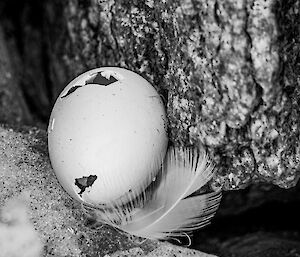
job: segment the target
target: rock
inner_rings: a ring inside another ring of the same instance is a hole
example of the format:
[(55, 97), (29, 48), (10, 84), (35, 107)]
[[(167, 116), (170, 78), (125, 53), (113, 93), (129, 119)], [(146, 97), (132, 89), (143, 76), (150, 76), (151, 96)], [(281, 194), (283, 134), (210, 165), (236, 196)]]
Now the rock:
[(7, 43), (2, 27), (0, 25), (0, 122), (15, 123), (29, 123), (32, 119), (27, 105), (21, 90), (20, 89), (20, 67), (17, 66), (18, 62), (15, 62), (18, 54), (15, 48), (11, 47)]
[[(277, 188), (263, 194), (263, 187), (257, 188), (249, 188), (235, 192), (227, 192), (224, 194), (225, 200), (221, 202), (219, 210), (209, 226), (194, 233), (192, 248), (220, 256), (256, 256), (281, 256), (298, 256), (300, 244), (300, 226), (299, 221), (300, 210), (298, 207), (300, 203), (299, 191), (300, 189), (300, 183), (292, 189), (283, 189)], [(277, 255), (274, 254), (278, 251)], [(232, 204), (230, 205), (230, 199)]]
[(157, 257), (155, 256), (164, 257), (169, 257), (173, 256), (180, 257), (188, 257), (192, 256), (203, 257), (216, 257), (216, 256), (189, 249), (175, 246), (170, 244), (159, 244), (159, 246), (154, 250), (148, 253), (146, 253), (140, 248), (139, 247), (128, 250), (115, 252), (114, 254), (105, 256), (103, 257), (123, 257), (127, 256), (134, 257), (140, 256), (151, 257)]
[(222, 256), (261, 257), (291, 257), (300, 255), (300, 248), (299, 239), (292, 239), (288, 238), (284, 235), (279, 236), (278, 234), (266, 233), (261, 232), (261, 233), (248, 234), (248, 235), (231, 239), (227, 242), (222, 245)]
[[(253, 0), (243, 1), (175, 1), (171, 0), (161, 1), (112, 1), (91, 1), (69, 0), (64, 3), (50, 2), (45, 12), (50, 25), (48, 29), (51, 40), (49, 45), (51, 60), (52, 79), (57, 89), (61, 89), (67, 81), (84, 71), (99, 66), (118, 66), (125, 67), (139, 73), (151, 82), (165, 99), (168, 110), (171, 140), (176, 144), (191, 145), (204, 144), (215, 161), (219, 170), (213, 186), (222, 186), (224, 190), (242, 189), (253, 183), (262, 182), (270, 183), (285, 188), (293, 187), (298, 182), (300, 165), (299, 124), (299, 83), (300, 71), (297, 57), (300, 45), (299, 37), (299, 0), (284, 2), (270, 0), (261, 2)], [(62, 77), (61, 70), (66, 71)]]
[[(0, 228), (4, 226), (11, 229), (6, 233), (28, 231), (43, 244), (43, 256), (142, 256), (197, 256), (206, 257), (213, 256), (198, 251), (172, 245), (168, 243), (147, 240), (143, 242), (131, 241), (128, 236), (108, 226), (95, 224), (85, 215), (80, 205), (69, 197), (59, 184), (50, 165), (46, 141), (46, 132), (40, 129), (28, 127), (17, 127), (13, 129), (6, 126), (0, 126), (0, 210), (2, 214), (2, 220), (0, 220)], [(16, 252), (22, 249), (24, 240), (30, 240), (29, 235), (25, 238), (20, 236), (21, 240), (16, 239), (15, 247), (7, 249), (10, 245), (0, 243), (1, 253), (9, 253), (5, 256), (22, 256)], [(22, 208), (23, 204), (13, 205), (15, 199), (21, 198), (26, 193), (27, 209)], [(8, 218), (12, 221), (18, 221), (8, 226), (9, 222)], [(0, 238), (6, 232), (1, 229)], [(33, 243), (32, 248), (39, 249), (37, 245)], [(35, 228), (37, 235), (32, 230), (31, 225)], [(35, 249), (25, 248), (29, 252)]]
[[(277, 198), (282, 201), (298, 199), (299, 187), (295, 187), (299, 178), (299, 126), (300, 70), (299, 66), (300, 30), (300, 0), (280, 1), (273, 0), (261, 1), (204, 0), (198, 1), (106, 0), (26, 1), (15, 7), (16, 2), (6, 0), (0, 2), (1, 25), (5, 31), (20, 29), (12, 38), (23, 55), (19, 58), (14, 45), (4, 40), (0, 30), (0, 120), (8, 123), (23, 122), (36, 114), (46, 123), (52, 104), (62, 88), (77, 75), (89, 69), (101, 66), (121, 66), (139, 73), (152, 83), (163, 97), (168, 110), (170, 138), (174, 144), (187, 145), (204, 144), (216, 164), (218, 172), (211, 186), (233, 191), (225, 194), (216, 219), (211, 222), (218, 224), (218, 216), (225, 219), (233, 214), (239, 214)], [(79, 256), (85, 253), (118, 256), (134, 255), (151, 256), (163, 249), (163, 253), (180, 256), (180, 250), (174, 246), (147, 241), (142, 244), (132, 242), (122, 234), (107, 227), (93, 228), (93, 223), (83, 215), (80, 207), (69, 198), (60, 187), (52, 173), (47, 154), (45, 131), (31, 128), (16, 130), (0, 127), (0, 186), (4, 185), (0, 200), (1, 208), (12, 198), (29, 189), (30, 201), (29, 215), (45, 246), (45, 254)], [(228, 246), (228, 254), (244, 252), (251, 256), (251, 246), (260, 240), (264, 242), (257, 254), (277, 251), (271, 244), (288, 245), (290, 241), (277, 235), (257, 234), (234, 237), (219, 243)], [(14, 68), (26, 67), (21, 81)], [(27, 95), (27, 104), (23, 99), (19, 84)], [(32, 114), (26, 108), (30, 102)], [(213, 247), (217, 247), (210, 234)], [(191, 250), (183, 254), (194, 254)], [(8, 79), (7, 73), (14, 74)], [(281, 190), (290, 188), (286, 193)]]
[(296, 186), (289, 189), (283, 189), (277, 186), (270, 184), (255, 184), (250, 186), (243, 190), (231, 191), (226, 192), (223, 194), (221, 207), (218, 212), (218, 216), (223, 218), (227, 217), (231, 215), (238, 215), (254, 209), (264, 205), (271, 202), (277, 202), (281, 204), (292, 202), (300, 202), (300, 182)]
[[(140, 74), (150, 81), (164, 98), (168, 111), (170, 134), (173, 144), (190, 145), (204, 144), (217, 165), (218, 173), (213, 184), (214, 187), (222, 186), (224, 190), (241, 189), (258, 182), (272, 183), (283, 188), (294, 187), (298, 180), (300, 163), (299, 158), (299, 82), (300, 73), (298, 55), (300, 45), (299, 26), (299, 0), (282, 1), (270, 0), (262, 2), (254, 0), (240, 1), (227, 0), (179, 1), (168, 0), (164, 1), (93, 0), (39, 1), (34, 0), (34, 4), (23, 3), (18, 9), (17, 19), (12, 23), (17, 27), (21, 27), (18, 41), (23, 53), (22, 65), (26, 66), (23, 83), (32, 106), (45, 123), (53, 102), (63, 87), (77, 75), (89, 69), (101, 66), (121, 66), (132, 70)], [(15, 7), (6, 1), (1, 8), (14, 13)], [(12, 20), (6, 12), (2, 12), (7, 20)], [(34, 17), (39, 17), (40, 23)]]

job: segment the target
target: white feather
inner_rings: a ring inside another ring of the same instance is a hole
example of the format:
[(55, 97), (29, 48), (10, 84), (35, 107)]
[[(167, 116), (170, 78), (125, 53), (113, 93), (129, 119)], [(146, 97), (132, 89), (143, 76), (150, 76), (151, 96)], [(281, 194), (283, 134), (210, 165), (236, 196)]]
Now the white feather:
[(121, 205), (120, 202), (100, 207), (96, 210), (92, 208), (95, 212), (98, 219), (102, 222), (118, 228), (130, 234), (141, 237), (153, 239), (165, 239), (183, 234), (202, 227), (208, 224), (210, 220), (214, 215), (219, 205), (221, 198), (221, 192), (215, 192), (199, 195), (191, 195), (206, 184), (212, 177), (214, 173), (214, 167), (210, 162), (204, 150), (199, 151), (186, 148), (172, 148), (169, 149), (161, 170), (157, 176), (155, 181), (147, 187), (144, 185), (143, 193), (130, 198)]

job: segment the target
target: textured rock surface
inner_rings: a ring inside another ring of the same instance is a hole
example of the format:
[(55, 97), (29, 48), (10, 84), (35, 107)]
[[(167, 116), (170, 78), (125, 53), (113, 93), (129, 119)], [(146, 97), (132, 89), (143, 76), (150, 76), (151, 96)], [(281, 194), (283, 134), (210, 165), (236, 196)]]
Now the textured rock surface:
[[(298, 112), (300, 71), (299, 62), (300, 35), (299, 28), (299, 0), (280, 1), (274, 0), (261, 1), (251, 0), (240, 1), (229, 0), (175, 1), (171, 0), (157, 1), (72, 0), (58, 1), (36, 2), (35, 8), (30, 8), (25, 2), (15, 24), (24, 24), (20, 29), (22, 60), (26, 70), (23, 74), (27, 97), (42, 119), (46, 121), (53, 102), (62, 88), (75, 76), (89, 69), (101, 66), (122, 66), (138, 72), (151, 82), (165, 99), (170, 123), (170, 138), (174, 144), (195, 145), (201, 142), (205, 145), (217, 164), (219, 169), (214, 186), (222, 185), (225, 190), (245, 188), (249, 184), (261, 181), (274, 184), (284, 188), (293, 187), (299, 179), (299, 129)], [(38, 16), (33, 15), (35, 10)]]
[[(0, 21), (6, 41), (6, 48), (8, 53), (1, 55), (0, 59), (6, 62), (7, 69), (9, 69), (12, 78), (9, 83), (9, 89), (14, 96), (16, 90), (20, 92), (17, 93), (25, 99), (27, 107), (21, 105), (24, 113), (28, 108), (33, 119), (36, 126), (37, 121), (47, 122), (50, 110), (51, 94), (51, 87), (49, 77), (50, 71), (46, 69), (49, 62), (46, 47), (46, 42), (48, 42), (48, 37), (42, 33), (43, 25), (45, 22), (43, 19), (43, 2), (34, 0), (30, 2), (24, 1), (20, 2), (14, 0), (12, 1), (5, 0), (0, 2)], [(15, 106), (20, 100), (16, 97), (13, 97)], [(24, 123), (26, 115), (24, 114), (19, 117)], [(8, 112), (7, 117), (10, 117)], [(14, 119), (12, 118), (10, 122)]]
[[(86, 70), (98, 66), (116, 65), (129, 68), (141, 74), (154, 85), (166, 100), (170, 125), (170, 137), (175, 144), (194, 145), (201, 142), (207, 146), (210, 153), (219, 167), (219, 172), (215, 182), (216, 187), (220, 184), (227, 190), (243, 188), (254, 182), (261, 181), (275, 184), (285, 188), (293, 187), (298, 180), (300, 164), (299, 157), (299, 76), (299, 0), (281, 2), (273, 0), (263, 1), (250, 0), (246, 1), (172, 1), (128, 1), (124, 0), (90, 1), (69, 0), (62, 7), (64, 18), (60, 21), (66, 37), (52, 46), (53, 73), (51, 78), (59, 82), (59, 87), (63, 87), (65, 81)], [(65, 78), (60, 75), (56, 76), (55, 70), (66, 70)]]
[(300, 252), (300, 248), (299, 239), (292, 240), (284, 238), (284, 234), (282, 237), (278, 237), (278, 235), (269, 233), (260, 233), (258, 234), (250, 234), (246, 236), (242, 237), (234, 238), (229, 242), (223, 245), (224, 250), (228, 253), (226, 256), (232, 256), (233, 252), (236, 256), (253, 257), (264, 257), (269, 256), (276, 257), (280, 257), (299, 256)]
[(230, 239), (226, 242), (219, 245), (215, 242), (213, 242), (215, 249), (218, 249), (219, 254), (217, 255), (224, 257), (231, 257), (235, 256), (248, 257), (268, 257), (266, 256), (275, 257), (295, 257), (299, 256), (300, 252), (299, 235), (294, 237), (294, 240), (286, 235), (288, 233), (274, 233), (260, 232), (258, 233), (250, 233), (246, 235), (242, 236), (238, 236)]
[(28, 108), (26, 104), (18, 83), (20, 79), (20, 72), (19, 74), (20, 67), (16, 67), (18, 63), (17, 60), (17, 56), (16, 49), (8, 46), (5, 37), (4, 33), (0, 25), (0, 122), (19, 123), (26, 123), (30, 122), (31, 118)]
[[(254, 183), (261, 181), (289, 188), (295, 185), (299, 176), (299, 135), (300, 31), (300, 0), (277, 1), (188, 0), (143, 0), (105, 0), (27, 1), (5, 0), (0, 2), (0, 16), (1, 26), (15, 37), (8, 45), (0, 35), (0, 120), (7, 122), (26, 121), (29, 112), (18, 91), (21, 85), (33, 112), (46, 122), (53, 102), (62, 88), (75, 76), (90, 68), (112, 65), (126, 67), (139, 73), (151, 82), (159, 91), (166, 103), (170, 124), (170, 137), (175, 144), (194, 145), (203, 142), (220, 169), (213, 185), (222, 185), (225, 190), (241, 189), (253, 185), (240, 193), (234, 192), (224, 196), (219, 213), (221, 217), (234, 213), (239, 213), (261, 204), (273, 198), (282, 198), (282, 192), (269, 185), (261, 186)], [(76, 256), (88, 252), (92, 255), (98, 253), (120, 256), (152, 255), (158, 252), (187, 256), (175, 247), (168, 251), (168, 245), (150, 242), (140, 245), (130, 242), (125, 236), (105, 227), (94, 230), (83, 216), (79, 206), (70, 201), (60, 188), (52, 174), (48, 161), (45, 143), (45, 133), (34, 130), (20, 133), (1, 128), (0, 146), (0, 188), (4, 193), (0, 195), (0, 207), (24, 190), (29, 191), (31, 199), (29, 212), (31, 220), (39, 232), (47, 254)], [(262, 240), (261, 249), (274, 250), (266, 245), (278, 242), (293, 246), (293, 242), (283, 240), (281, 236), (254, 235), (228, 239), (232, 252), (252, 253), (246, 248)], [(273, 225), (282, 223), (291, 217), (279, 215)], [(288, 199), (297, 199), (298, 189), (289, 193)], [(217, 243), (211, 239), (213, 248)], [(7, 225), (2, 219), (0, 225)], [(126, 250), (121, 252), (114, 252), (118, 249)], [(19, 53), (14, 54), (17, 46)], [(285, 211), (273, 211), (277, 214)]]
[(300, 203), (300, 184), (290, 189), (275, 188), (269, 184), (262, 186), (255, 185), (243, 190), (235, 191), (229, 191), (224, 193), (222, 202), (216, 216), (210, 226), (195, 232), (192, 247), (199, 250), (222, 256), (255, 256), (256, 253), (259, 256), (275, 256), (276, 249), (282, 256), (298, 256), (300, 248), (295, 246), (300, 243), (300, 225), (298, 221), (300, 215), (300, 211), (298, 207)]
[[(6, 228), (0, 230), (0, 238), (10, 241), (2, 245), (0, 242), (0, 257), (3, 253), (7, 253), (5, 256), (22, 256), (22, 253), (31, 252), (33, 256), (39, 256), (33, 253), (40, 249), (40, 245), (25, 243), (30, 241), (31, 234), (34, 241), (40, 240), (43, 245), (43, 256), (115, 256), (196, 256), (206, 257), (213, 256), (201, 252), (181, 247), (173, 246), (167, 243), (163, 243), (147, 240), (143, 243), (131, 241), (126, 235), (106, 226), (100, 226), (93, 228), (93, 224), (84, 216), (80, 205), (69, 198), (60, 186), (51, 168), (47, 154), (46, 135), (45, 131), (29, 128), (14, 130), (0, 125), (0, 187), (1, 191), (0, 198), (0, 228)], [(28, 204), (27, 213), (21, 200), (13, 199), (21, 199), (25, 193)], [(39, 235), (33, 234), (30, 224), (38, 231)], [(21, 233), (27, 233), (28, 237), (22, 238)], [(15, 242), (13, 247), (9, 243)], [(30, 219), (28, 223), (27, 214)], [(15, 203), (17, 200), (22, 203)]]

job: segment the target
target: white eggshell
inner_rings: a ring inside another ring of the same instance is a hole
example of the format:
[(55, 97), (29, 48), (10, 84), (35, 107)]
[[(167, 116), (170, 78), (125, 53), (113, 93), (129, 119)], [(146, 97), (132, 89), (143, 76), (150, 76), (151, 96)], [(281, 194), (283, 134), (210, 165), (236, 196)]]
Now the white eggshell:
[[(59, 181), (65, 190), (74, 198), (94, 205), (108, 203), (116, 200), (133, 190), (137, 190), (142, 183), (147, 183), (154, 166), (164, 157), (167, 149), (168, 139), (166, 129), (166, 116), (165, 109), (160, 97), (154, 88), (147, 81), (137, 74), (125, 69), (113, 67), (103, 67), (86, 72), (69, 83), (57, 99), (51, 114), (48, 130), (48, 144), (51, 163)], [(85, 179), (91, 176), (98, 176), (92, 185), (85, 188), (83, 193), (74, 180), (81, 178)], [(116, 81), (106, 86), (87, 82), (94, 78), (99, 73), (108, 79), (115, 78)]]

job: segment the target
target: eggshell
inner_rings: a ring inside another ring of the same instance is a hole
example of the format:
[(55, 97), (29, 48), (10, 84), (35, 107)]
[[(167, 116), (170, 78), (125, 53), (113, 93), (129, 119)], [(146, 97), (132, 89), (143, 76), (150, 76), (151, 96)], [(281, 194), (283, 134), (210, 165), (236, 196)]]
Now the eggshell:
[(149, 184), (157, 171), (154, 167), (161, 162), (166, 153), (168, 141), (166, 129), (166, 117), (165, 108), (158, 94), (151, 84), (134, 72), (125, 69), (114, 67), (104, 67), (88, 71), (70, 82), (58, 97), (51, 113), (48, 130), (48, 140), (49, 154), (52, 166), (61, 185), (75, 199), (94, 205), (110, 203), (131, 192), (139, 193), (141, 184)]

